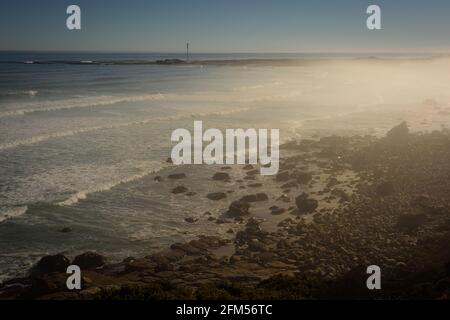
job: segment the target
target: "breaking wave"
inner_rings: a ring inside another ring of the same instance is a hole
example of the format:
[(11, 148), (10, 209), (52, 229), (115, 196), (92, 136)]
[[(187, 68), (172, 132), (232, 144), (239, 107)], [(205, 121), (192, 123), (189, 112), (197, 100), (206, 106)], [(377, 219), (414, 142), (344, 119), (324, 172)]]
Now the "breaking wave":
[(157, 172), (170, 165), (167, 164), (162, 164), (158, 162), (152, 162), (152, 165), (144, 169), (139, 173), (121, 179), (117, 179), (109, 182), (99, 184), (85, 190), (79, 191), (74, 194), (67, 199), (59, 202), (55, 205), (62, 206), (70, 206), (75, 204), (82, 200), (86, 199), (90, 194), (107, 191), (117, 186), (122, 184), (132, 182), (144, 178), (144, 177)]
[(7, 111), (0, 112), (0, 118), (12, 116), (16, 116), (39, 112), (46, 112), (70, 109), (75, 108), (82, 108), (100, 106), (110, 105), (127, 102), (139, 102), (153, 100), (160, 100), (164, 99), (164, 95), (160, 93), (156, 94), (151, 94), (135, 96), (118, 97), (110, 96), (101, 96), (95, 97), (77, 98), (55, 101), (47, 101), (25, 104), (21, 104), (18, 108)]
[(0, 223), (8, 219), (20, 216), (24, 214), (25, 214), (28, 209), (28, 207), (26, 206), (15, 206), (17, 207), (12, 207), (0, 208)]
[(153, 122), (164, 121), (168, 121), (193, 118), (208, 116), (219, 116), (248, 111), (255, 108), (241, 108), (237, 109), (232, 109), (227, 111), (223, 111), (207, 113), (200, 113), (194, 114), (163, 117), (156, 117), (137, 121), (122, 123), (91, 127), (71, 130), (59, 132), (36, 136), (29, 138), (8, 143), (0, 144), (0, 151), (23, 146), (30, 146), (54, 138), (61, 138), (78, 135), (79, 134), (88, 133), (101, 130), (118, 129), (132, 126), (145, 125)]

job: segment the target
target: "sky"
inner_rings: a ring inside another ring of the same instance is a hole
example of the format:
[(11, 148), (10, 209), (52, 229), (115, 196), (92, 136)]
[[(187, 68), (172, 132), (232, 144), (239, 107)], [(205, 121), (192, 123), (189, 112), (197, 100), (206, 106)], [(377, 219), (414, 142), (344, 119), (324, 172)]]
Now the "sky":
[[(0, 0), (0, 50), (86, 51), (141, 52), (181, 52), (185, 50), (185, 44), (189, 41), (192, 52), (208, 53), (247, 52), (398, 52), (450, 52), (450, 1), (445, 0), (267, 0), (71, 0)], [(382, 30), (369, 31), (366, 26), (366, 8), (372, 4), (380, 5), (382, 14)], [(81, 7), (82, 30), (70, 31), (66, 28), (66, 9), (71, 3)]]

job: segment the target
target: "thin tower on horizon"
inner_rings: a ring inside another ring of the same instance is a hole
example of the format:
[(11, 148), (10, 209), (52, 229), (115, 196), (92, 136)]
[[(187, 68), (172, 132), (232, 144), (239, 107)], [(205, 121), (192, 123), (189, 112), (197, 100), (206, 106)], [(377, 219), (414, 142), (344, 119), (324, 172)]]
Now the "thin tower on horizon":
[(189, 61), (189, 44), (187, 41), (186, 48), (186, 60)]

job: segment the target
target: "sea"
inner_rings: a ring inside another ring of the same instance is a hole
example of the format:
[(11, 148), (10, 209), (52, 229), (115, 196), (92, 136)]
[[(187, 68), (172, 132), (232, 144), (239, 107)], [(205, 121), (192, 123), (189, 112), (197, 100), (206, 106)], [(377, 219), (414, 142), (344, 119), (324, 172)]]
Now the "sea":
[[(185, 59), (185, 54), (137, 53), (0, 52), (0, 281), (23, 274), (42, 256), (62, 252), (71, 257), (89, 250), (104, 254), (111, 261), (119, 261), (127, 257), (147, 255), (180, 241), (204, 234), (225, 236), (230, 226), (211, 223), (204, 216), (206, 211), (219, 218), (231, 201), (244, 193), (233, 181), (227, 183), (212, 181), (211, 176), (221, 167), (204, 165), (174, 166), (166, 161), (174, 145), (170, 135), (175, 129), (184, 128), (193, 131), (193, 121), (201, 120), (205, 128), (256, 128), (279, 129), (281, 141), (331, 134), (382, 134), (393, 125), (406, 120), (420, 127), (426, 119), (436, 127), (444, 126), (448, 121), (448, 115), (436, 113), (447, 108), (450, 100), (447, 61), (404, 61), (398, 57), (399, 63), (384, 64), (373, 58), (366, 60), (354, 55), (294, 54), (190, 54), (192, 60), (263, 59), (310, 59), (315, 61), (297, 66), (283, 65), (149, 65), (92, 64), (91, 61)], [(224, 191), (229, 195), (227, 201), (211, 201), (206, 198), (207, 192)], [(192, 195), (175, 195), (170, 191), (179, 184), (187, 187)], [(186, 179), (176, 181), (166, 178), (169, 174), (181, 172), (187, 175)], [(198, 223), (186, 223), (186, 217), (199, 218)], [(232, 176), (239, 178), (241, 170), (233, 167)]]

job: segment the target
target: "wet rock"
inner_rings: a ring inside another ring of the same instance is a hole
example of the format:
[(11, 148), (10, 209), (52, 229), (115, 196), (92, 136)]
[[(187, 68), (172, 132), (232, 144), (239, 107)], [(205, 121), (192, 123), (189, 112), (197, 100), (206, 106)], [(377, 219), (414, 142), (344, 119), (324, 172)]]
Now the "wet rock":
[(60, 232), (64, 233), (68, 233), (72, 232), (72, 229), (69, 227), (65, 227), (61, 229)]
[(170, 248), (174, 250), (179, 250), (184, 252), (188, 255), (196, 255), (201, 253), (203, 251), (187, 243), (176, 243), (172, 245), (171, 246)]
[(222, 172), (218, 172), (213, 175), (213, 180), (218, 181), (229, 181), (230, 179), (230, 175), (228, 173)]
[(178, 186), (176, 187), (172, 190), (173, 195), (174, 194), (179, 194), (187, 192), (188, 189), (186, 187), (182, 186)]
[(257, 188), (262, 187), (262, 183), (251, 183), (253, 184), (249, 184), (248, 187), (253, 188)]
[(163, 262), (156, 265), (155, 270), (156, 273), (167, 271), (173, 271), (174, 269), (174, 268), (173, 264), (169, 263), (167, 263)]
[(281, 182), (285, 182), (289, 180), (290, 176), (289, 172), (288, 171), (285, 171), (278, 173), (276, 177), (276, 181)]
[(248, 195), (247, 195), (241, 198), (240, 201), (242, 202), (253, 203), (251, 202), (267, 201), (268, 199), (268, 198), (267, 194), (263, 193), (256, 193), (258, 194)]
[(230, 217), (240, 217), (245, 216), (250, 214), (249, 210), (250, 206), (248, 202), (238, 201), (234, 201), (229, 207), (227, 214)]
[(280, 215), (286, 212), (287, 210), (285, 208), (281, 208), (276, 206), (272, 207), (271, 208), (271, 214), (274, 215)]
[(227, 197), (226, 193), (220, 192), (216, 193), (209, 193), (207, 196), (208, 199), (215, 201), (221, 200), (226, 198)]
[(184, 173), (175, 173), (177, 174), (172, 174), (167, 177), (170, 179), (176, 180), (178, 179), (182, 179), (186, 178), (186, 174)]
[(194, 223), (198, 221), (198, 219), (193, 217), (188, 217), (184, 219), (186, 220), (185, 221), (188, 223)]
[(86, 252), (76, 257), (75, 258), (72, 263), (79, 266), (82, 270), (85, 269), (94, 269), (99, 268), (105, 265), (106, 261), (105, 257), (97, 253), (93, 252)]
[(178, 261), (182, 259), (186, 254), (184, 251), (175, 249), (172, 249), (170, 250), (164, 254), (164, 257), (170, 261)]
[(301, 214), (305, 214), (314, 212), (317, 209), (318, 205), (318, 201), (314, 199), (310, 199), (308, 194), (304, 193), (303, 193), (295, 199), (296, 203), (298, 209)]
[(126, 272), (124, 273), (129, 273), (133, 272), (151, 270), (154, 266), (155, 265), (151, 264), (151, 260), (147, 259), (134, 259), (126, 262), (124, 271)]
[(33, 267), (32, 272), (34, 274), (46, 274), (56, 272), (66, 272), (67, 268), (70, 264), (70, 260), (62, 254), (52, 255), (46, 256), (40, 259), (38, 263)]

